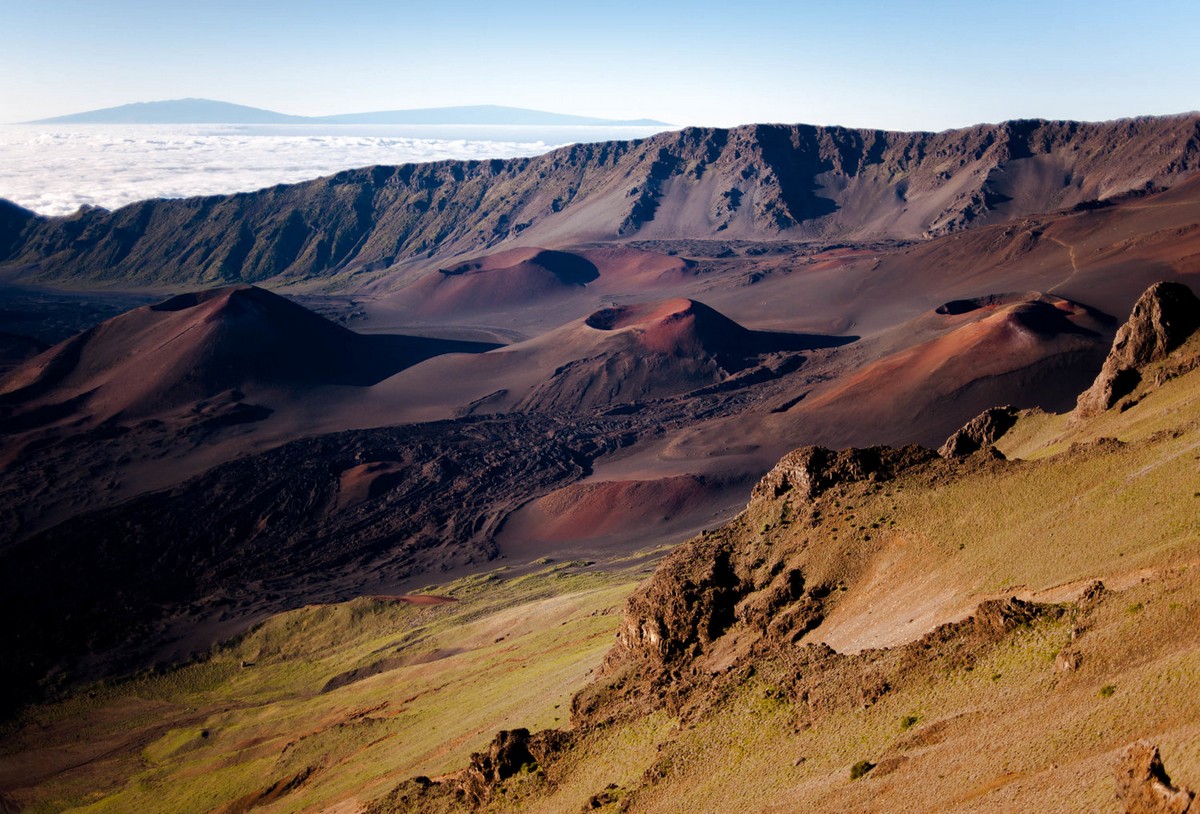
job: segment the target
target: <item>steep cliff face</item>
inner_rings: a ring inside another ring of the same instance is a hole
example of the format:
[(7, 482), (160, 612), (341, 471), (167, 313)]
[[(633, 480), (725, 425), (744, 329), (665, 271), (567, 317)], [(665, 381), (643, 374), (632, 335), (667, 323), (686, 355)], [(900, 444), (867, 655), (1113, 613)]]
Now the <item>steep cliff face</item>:
[(990, 408), (974, 418), (950, 436), (937, 452), (944, 457), (966, 457), (982, 449), (995, 451), (992, 445), (1015, 424), (1021, 412), (1010, 406)]
[(363, 168), (308, 182), (238, 195), (138, 203), (115, 211), (83, 210), (68, 218), (6, 218), (13, 235), (0, 241), (0, 261), (9, 266), (35, 264), (44, 277), (151, 283), (255, 282), (270, 278), (307, 279), (459, 255), (508, 243), (559, 247), (596, 240), (705, 238), (862, 240), (886, 238), (913, 239), (955, 231), (966, 226), (1101, 201), (1126, 193), (1167, 186), (1200, 168), (1200, 116), (1192, 115), (1093, 123), (1021, 121), (934, 133), (902, 133), (800, 125), (753, 125), (730, 129), (691, 128), (638, 141), (574, 145), (535, 158)]
[[(834, 451), (820, 447), (804, 447), (785, 456), (754, 488), (747, 510), (727, 526), (702, 534), (675, 550), (627, 602), (615, 645), (606, 658), (601, 680), (575, 697), (573, 713), (578, 721), (589, 723), (665, 707), (682, 709), (711, 694), (713, 678), (754, 662), (757, 655), (794, 652), (805, 635), (823, 623), (830, 595), (844, 589), (862, 560), (856, 556), (843, 556), (823, 518), (837, 513), (842, 502), (869, 494), (903, 474), (923, 473), (931, 479), (946, 471), (934, 452), (915, 445), (899, 449), (880, 447)], [(827, 648), (806, 651), (805, 658), (825, 659)], [(780, 544), (785, 535), (793, 542)]]
[(29, 225), (36, 220), (35, 214), (6, 200), (0, 199), (0, 259), (7, 257), (19, 249), (21, 245), (22, 234)]
[(1182, 344), (1200, 327), (1200, 302), (1190, 288), (1180, 283), (1160, 282), (1150, 287), (1136, 302), (1129, 319), (1118, 331), (1100, 374), (1090, 388), (1080, 395), (1074, 415), (1081, 420), (1103, 413), (1133, 391), (1141, 381), (1143, 368), (1152, 363), (1160, 361)]

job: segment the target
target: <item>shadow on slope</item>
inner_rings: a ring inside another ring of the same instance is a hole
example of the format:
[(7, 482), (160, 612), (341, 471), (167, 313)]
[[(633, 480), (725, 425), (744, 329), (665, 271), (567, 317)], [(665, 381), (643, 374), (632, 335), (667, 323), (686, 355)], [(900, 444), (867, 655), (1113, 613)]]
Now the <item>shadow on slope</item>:
[(858, 338), (749, 330), (702, 303), (687, 299), (672, 299), (659, 302), (604, 308), (587, 317), (571, 331), (597, 340), (595, 354), (561, 365), (520, 403), (519, 409), (530, 411), (598, 409), (645, 400), (679, 395), (704, 388), (747, 385), (795, 371), (805, 360), (798, 352), (850, 343)]
[(418, 362), (446, 352), (483, 352), (498, 345), (417, 337), (357, 334), (273, 293), (251, 286), (235, 286), (179, 295), (157, 304), (138, 308), (86, 330), (17, 367), (0, 384), (0, 406), (10, 419), (17, 414), (69, 415), (83, 413), (100, 420), (154, 415), (228, 391), (254, 387), (302, 389), (326, 385), (368, 386)]

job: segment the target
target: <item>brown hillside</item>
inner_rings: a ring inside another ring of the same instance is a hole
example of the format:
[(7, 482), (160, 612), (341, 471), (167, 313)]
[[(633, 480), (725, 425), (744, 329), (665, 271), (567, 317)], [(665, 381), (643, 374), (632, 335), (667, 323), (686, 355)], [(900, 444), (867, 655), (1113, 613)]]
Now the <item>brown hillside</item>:
[(25, 362), (0, 381), (0, 402), (12, 413), (28, 415), (39, 407), (44, 415), (82, 412), (103, 420), (119, 414), (131, 417), (152, 415), (229, 391), (252, 387), (309, 387), (319, 385), (370, 385), (415, 362), (451, 350), (482, 350), (490, 346), (394, 336), (364, 336), (345, 329), (275, 294), (250, 286), (236, 286), (176, 296), (160, 303), (139, 308), (95, 326)]
[(1200, 117), (1189, 115), (1097, 123), (1017, 121), (935, 133), (901, 133), (799, 125), (751, 125), (728, 130), (692, 128), (639, 141), (573, 145), (536, 158), (365, 168), (305, 183), (232, 196), (143, 202), (112, 212), (90, 209), (65, 218), (4, 219), (17, 234), (0, 260), (17, 267), (31, 266), (44, 278), (147, 284), (201, 284), (323, 278), (338, 273), (434, 264), (504, 244), (558, 247), (618, 238), (683, 239), (707, 238), (858, 240), (923, 237), (1169, 186), (1200, 169)]
[(588, 410), (676, 395), (724, 382), (745, 369), (758, 366), (763, 357), (776, 356), (776, 370), (763, 373), (768, 377), (796, 367), (803, 361), (796, 352), (848, 342), (845, 338), (747, 330), (706, 305), (685, 298), (651, 303), (610, 307), (595, 312), (567, 330), (594, 344), (595, 353), (563, 364), (519, 403), (518, 409), (535, 412)]
[[(740, 810), (1104, 811), (1185, 811), (1200, 767), (1197, 716), (1200, 640), (1189, 620), (1200, 603), (1192, 573), (1200, 553), (1193, 484), (1200, 403), (1200, 336), (1193, 336), (1145, 369), (1129, 403), (1076, 423), (1064, 415), (1026, 414), (993, 438), (1034, 452), (1029, 459), (1007, 460), (993, 449), (945, 459), (924, 448), (801, 449), (788, 454), (760, 481), (742, 515), (679, 546), (627, 600), (615, 643), (595, 679), (574, 698), (571, 732), (505, 733), (495, 743), (527, 739), (537, 775), (502, 769), (481, 780), (471, 766), (459, 773), (404, 783), (371, 807), (371, 812), (440, 811), (457, 799), (482, 810), (556, 810), (719, 811), (735, 799)], [(614, 743), (627, 744), (639, 758), (612, 755)], [(658, 718), (663, 728), (648, 734), (643, 723)]]
[(595, 266), (584, 257), (571, 253), (530, 248), (506, 250), (480, 258), (466, 261), (430, 274), (405, 291), (405, 300), (417, 300), (417, 311), (424, 315), (469, 314), (528, 305), (567, 294), (598, 279), (599, 274)]

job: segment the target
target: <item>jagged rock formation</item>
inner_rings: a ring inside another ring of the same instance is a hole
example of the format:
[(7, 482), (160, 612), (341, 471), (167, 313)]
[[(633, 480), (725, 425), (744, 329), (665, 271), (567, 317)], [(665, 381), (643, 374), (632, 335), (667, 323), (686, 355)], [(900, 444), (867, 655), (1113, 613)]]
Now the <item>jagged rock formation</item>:
[[(846, 655), (819, 643), (785, 647), (777, 640), (745, 652), (742, 658), (715, 669), (711, 663), (691, 664), (685, 659), (676, 660), (667, 670), (643, 658), (609, 658), (603, 676), (573, 698), (571, 731), (547, 730), (531, 734), (525, 730), (500, 731), (485, 752), (471, 754), (467, 768), (435, 780), (420, 776), (405, 781), (367, 808), (367, 814), (426, 813), (492, 809), (492, 804), (513, 805), (514, 776), (531, 778), (534, 795), (554, 787), (573, 751), (586, 743), (590, 735), (664, 705), (691, 723), (708, 713), (752, 680), (773, 687), (765, 697), (778, 703), (786, 699), (798, 710), (798, 731), (828, 715), (869, 708), (904, 685), (931, 681), (936, 674), (955, 668), (970, 669), (977, 659), (1016, 630), (1061, 615), (1064, 608), (1011, 599), (984, 601), (968, 619), (942, 625), (917, 641), (901, 647)], [(588, 797), (584, 811), (620, 802), (621, 810), (635, 810), (639, 788), (626, 788), (610, 783), (606, 789)], [(678, 756), (670, 742), (660, 745), (658, 762), (646, 768), (640, 785), (652, 786)], [(879, 760), (883, 773), (891, 772), (903, 757), (885, 755)]]
[(499, 783), (523, 770), (532, 770), (549, 761), (570, 740), (567, 734), (558, 730), (544, 730), (531, 735), (527, 729), (521, 728), (508, 731), (499, 731), (485, 753), (473, 753), (469, 764), (460, 781), (466, 800), (476, 804), (488, 800)]
[(1115, 767), (1117, 782), (1117, 794), (1127, 814), (1184, 814), (1190, 810), (1195, 795), (1191, 791), (1174, 787), (1163, 766), (1157, 746), (1143, 740), (1130, 745), (1122, 754)]
[(557, 246), (635, 236), (654, 239), (777, 238), (839, 240), (910, 239), (947, 233), (974, 224), (1060, 209), (1167, 186), (1200, 168), (1200, 116), (1192, 115), (1096, 123), (1019, 121), (933, 133), (906, 133), (801, 125), (752, 125), (730, 129), (690, 128), (638, 141), (573, 145), (539, 157), (481, 162), (446, 162), (353, 170), (315, 181), (229, 196), (140, 202), (112, 212), (91, 208), (65, 218), (27, 218), (27, 213), (0, 211), (0, 264), (38, 267), (42, 278), (201, 284), (323, 277), (334, 273), (377, 270), (401, 263), (461, 255), (518, 239), (525, 245)]
[(989, 408), (973, 419), (949, 437), (937, 452), (943, 457), (952, 458), (965, 457), (986, 447), (990, 447), (1014, 425), (1020, 412), (1011, 406)]
[(544, 730), (531, 734), (526, 728), (499, 731), (485, 752), (473, 753), (466, 769), (436, 780), (421, 776), (408, 780), (369, 807), (366, 814), (399, 811), (459, 811), (477, 808), (492, 800), (498, 787), (505, 781), (523, 771), (535, 772), (556, 758), (571, 743), (571, 734), (557, 730)]
[[(727, 534), (702, 535), (669, 557), (652, 580), (629, 599), (614, 658), (621, 659), (623, 651), (665, 666), (682, 658), (694, 658), (737, 621), (773, 638), (795, 640), (820, 622), (820, 600), (830, 591), (828, 585), (808, 585), (801, 569), (789, 563), (777, 550), (767, 564), (757, 547), (740, 545)], [(820, 447), (807, 447), (789, 454), (754, 487), (750, 503), (791, 493), (803, 504), (838, 484), (888, 480), (898, 472), (933, 459), (931, 452), (915, 445), (898, 450), (881, 447), (834, 452)]]
[(1200, 325), (1200, 301), (1187, 286), (1179, 283), (1159, 282), (1150, 287), (1139, 297), (1127, 322), (1119, 329), (1100, 373), (1092, 386), (1079, 397), (1074, 416), (1081, 419), (1097, 415), (1109, 409), (1134, 390), (1141, 381), (1141, 369), (1164, 358), (1183, 343)]
[(811, 500), (835, 484), (868, 480), (875, 481), (889, 479), (902, 470), (929, 459), (931, 455), (928, 450), (915, 444), (903, 448), (875, 447), (834, 451), (821, 447), (805, 447), (789, 453), (764, 476), (754, 488), (751, 499), (776, 498), (793, 491), (802, 500)]
[[(573, 713), (577, 721), (592, 722), (646, 708), (687, 705), (694, 689), (710, 683), (707, 677), (783, 650), (805, 660), (827, 661), (835, 655), (827, 647), (793, 647), (823, 620), (825, 600), (837, 587), (822, 561), (819, 527), (827, 493), (884, 482), (904, 471), (913, 472), (938, 459), (933, 452), (914, 445), (901, 449), (879, 447), (835, 452), (814, 446), (790, 453), (755, 487), (747, 512), (728, 526), (699, 536), (672, 552), (652, 577), (627, 600), (624, 617), (604, 668), (613, 685), (597, 692), (585, 691), (574, 700)], [(814, 530), (812, 544), (776, 546), (750, 529), (750, 517), (766, 505), (787, 504), (779, 524)]]

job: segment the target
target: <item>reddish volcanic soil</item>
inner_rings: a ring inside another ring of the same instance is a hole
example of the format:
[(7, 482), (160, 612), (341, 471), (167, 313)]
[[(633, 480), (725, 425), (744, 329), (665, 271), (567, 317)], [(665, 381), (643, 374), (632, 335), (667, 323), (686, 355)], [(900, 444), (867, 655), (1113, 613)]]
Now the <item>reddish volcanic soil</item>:
[(409, 594), (396, 596), (384, 595), (377, 595), (370, 598), (382, 601), (389, 601), (403, 603), (418, 606), (433, 606), (457, 602), (456, 598), (435, 595), (421, 594)]
[(511, 516), (497, 537), (501, 551), (510, 559), (520, 562), (566, 551), (596, 556), (630, 552), (714, 523), (727, 509), (726, 504), (743, 497), (746, 484), (693, 475), (682, 475), (651, 480), (586, 481), (568, 486), (532, 501)]
[[(246, 285), (183, 295), (112, 318), (39, 354), (28, 338), (6, 341), (2, 362), (15, 366), (1, 381), (0, 552), (20, 551), (22, 574), (65, 576), (101, 595), (136, 594), (145, 568), (178, 567), (177, 593), (128, 610), (119, 623), (147, 633), (138, 657), (219, 601), (222, 632), (276, 609), (366, 590), (409, 590), (422, 575), (580, 550), (593, 559), (672, 542), (745, 503), (745, 489), (784, 453), (800, 445), (936, 444), (983, 409), (999, 404), (1062, 410), (1095, 377), (1116, 327), (1148, 284), (1161, 279), (1197, 284), (1200, 277), (1200, 177), (1160, 192), (1121, 185), (1121, 197), (1083, 200), (1086, 184), (1048, 193), (1057, 163), (1022, 157), (994, 169), (992, 194), (1007, 196), (970, 228), (917, 242), (910, 229), (883, 229), (912, 218), (871, 201), (882, 177), (856, 177), (837, 199), (877, 218), (869, 242), (821, 241), (817, 221), (834, 225), (842, 215), (811, 190), (787, 190), (809, 243), (773, 231), (771, 240), (752, 240), (751, 225), (775, 211), (748, 203), (712, 210), (683, 193), (715, 181), (661, 170), (658, 211), (616, 185), (574, 213), (584, 226), (567, 234), (561, 212), (491, 249), (387, 267), (351, 296), (323, 291), (309, 301), (328, 315), (354, 321), (354, 332), (279, 295)], [(972, 212), (949, 185), (910, 190), (914, 210)], [(96, 586), (70, 563), (82, 544), (107, 563)], [(637, 234), (603, 232), (617, 204), (642, 218)], [(83, 632), (75, 642), (96, 646), (95, 665), (128, 644)], [(730, 227), (706, 240), (685, 236), (718, 214)], [(1064, 211), (1028, 215), (1034, 200), (1060, 201)], [(52, 601), (21, 613), (58, 613)], [(17, 575), (5, 582), (36, 600)], [(252, 566), (257, 585), (241, 584)]]
[(576, 254), (532, 248), (507, 250), (481, 258), (466, 261), (429, 274), (405, 291), (405, 300), (415, 304), (419, 314), (426, 316), (454, 315), (458, 317), (478, 312), (500, 311), (516, 306), (526, 306), (544, 299), (561, 297), (582, 288), (600, 277), (594, 264)]
[[(943, 409), (973, 409), (957, 403), (968, 401), (991, 405), (1003, 401), (1007, 394), (1035, 391), (1046, 407), (1062, 407), (1070, 404), (1107, 348), (1106, 325), (1079, 307), (1062, 299), (1037, 297), (1006, 304), (989, 304), (959, 315), (936, 315), (944, 323), (942, 336), (881, 356), (782, 413), (795, 413), (798, 422), (821, 421), (828, 427), (836, 422), (859, 434), (855, 419), (874, 422), (874, 431), (910, 433), (912, 439), (931, 444), (944, 433), (938, 417), (929, 407), (934, 401)], [(920, 335), (922, 326), (912, 326), (903, 332), (908, 336)]]
[(278, 295), (250, 286), (238, 286), (176, 296), (156, 305), (139, 308), (87, 330), (17, 367), (0, 382), (0, 404), (32, 425), (40, 418), (84, 414), (97, 420), (151, 416), (242, 388), (291, 387), (307, 390), (324, 385), (367, 386), (427, 357), (455, 350), (483, 350), (484, 346), (412, 337), (360, 335), (328, 321)]
[(383, 329), (406, 333), (447, 335), (508, 343), (535, 336), (630, 297), (657, 299), (696, 282), (700, 270), (695, 262), (677, 256), (620, 246), (596, 246), (563, 251), (535, 247), (508, 249), (487, 255), (459, 259), (409, 279), (395, 278), (375, 285), (380, 296), (365, 303), (369, 315)]

